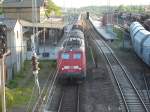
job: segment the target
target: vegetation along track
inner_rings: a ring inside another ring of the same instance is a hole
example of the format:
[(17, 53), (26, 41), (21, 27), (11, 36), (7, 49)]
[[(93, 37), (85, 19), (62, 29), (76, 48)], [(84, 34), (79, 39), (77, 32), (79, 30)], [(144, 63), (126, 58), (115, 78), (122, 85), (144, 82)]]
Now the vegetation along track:
[(43, 106), (47, 104), (45, 103), (49, 102), (47, 100), (49, 99), (49, 95), (50, 89), (51, 91), (54, 87), (53, 82), (54, 84), (55, 78), (56, 70), (55, 70), (51, 71), (51, 72), (48, 77), (47, 80), (46, 80), (44, 85), (38, 98), (33, 108), (32, 112), (41, 112), (43, 110)]
[(107, 61), (108, 64), (115, 80), (119, 89), (120, 94), (122, 98), (123, 103), (124, 104), (120, 106), (122, 106), (126, 112), (149, 112), (149, 108), (148, 107), (143, 100), (134, 84), (130, 78), (127, 71), (125, 70), (123, 66), (118, 59), (109, 46), (102, 40), (94, 29), (92, 25), (87, 21), (86, 23), (88, 31), (88, 33), (90, 41), (93, 41), (94, 45), (96, 45), (96, 46), (100, 52), (101, 53), (102, 53)]
[(63, 88), (62, 95), (60, 100), (58, 112), (79, 112), (79, 85), (64, 85)]

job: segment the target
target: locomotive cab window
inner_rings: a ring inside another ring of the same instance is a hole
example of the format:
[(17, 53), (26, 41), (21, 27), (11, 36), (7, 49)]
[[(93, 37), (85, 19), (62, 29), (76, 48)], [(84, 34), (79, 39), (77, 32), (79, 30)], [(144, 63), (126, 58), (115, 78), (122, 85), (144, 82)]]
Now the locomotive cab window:
[(73, 59), (80, 59), (81, 57), (81, 55), (82, 54), (78, 53), (73, 55)]
[(68, 53), (63, 53), (61, 56), (62, 59), (69, 59), (69, 57), (70, 57)]

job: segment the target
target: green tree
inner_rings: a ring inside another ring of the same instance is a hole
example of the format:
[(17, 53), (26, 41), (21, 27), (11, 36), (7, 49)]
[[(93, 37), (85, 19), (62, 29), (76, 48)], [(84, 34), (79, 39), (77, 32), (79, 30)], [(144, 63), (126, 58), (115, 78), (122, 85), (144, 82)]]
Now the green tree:
[(118, 5), (118, 10), (122, 12), (126, 11), (126, 7), (124, 5), (120, 5), (119, 7)]
[(138, 10), (139, 14), (140, 13), (144, 12), (144, 8), (140, 6)]
[(52, 0), (48, 0), (48, 4), (46, 4), (46, 16), (50, 16), (53, 12), (54, 13), (56, 14), (54, 15), (61, 16), (62, 12), (61, 13), (61, 8), (56, 5)]
[(143, 13), (144, 11), (144, 7), (142, 6), (127, 6), (121, 5), (117, 7), (117, 11), (118, 10), (121, 12), (125, 12), (138, 13)]

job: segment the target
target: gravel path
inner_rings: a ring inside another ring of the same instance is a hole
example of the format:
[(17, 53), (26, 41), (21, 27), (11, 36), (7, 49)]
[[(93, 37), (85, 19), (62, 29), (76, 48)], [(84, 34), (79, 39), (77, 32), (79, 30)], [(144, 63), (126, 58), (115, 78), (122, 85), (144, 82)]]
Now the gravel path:
[(115, 112), (119, 112), (119, 100), (117, 95), (116, 94), (114, 87), (110, 78), (110, 74), (108, 72), (107, 68), (104, 63), (102, 58), (98, 54), (94, 53), (98, 56), (98, 61), (97, 59), (98, 64), (98, 68), (95, 68), (95, 65), (91, 62), (90, 64), (88, 63), (87, 79), (81, 86), (80, 103), (81, 104), (80, 108), (81, 112)]
[(145, 89), (145, 83), (144, 85), (143, 75), (146, 76), (147, 79), (150, 78), (150, 70), (148, 66), (139, 58), (133, 50), (132, 48), (127, 48), (129, 49), (124, 48), (123, 50), (121, 42), (117, 41), (119, 42), (116, 41), (110, 44), (110, 45), (112, 49), (113, 49), (115, 53), (118, 57), (120, 61), (124, 64), (127, 69), (132, 75), (130, 76), (135, 83), (137, 88), (140, 89)]

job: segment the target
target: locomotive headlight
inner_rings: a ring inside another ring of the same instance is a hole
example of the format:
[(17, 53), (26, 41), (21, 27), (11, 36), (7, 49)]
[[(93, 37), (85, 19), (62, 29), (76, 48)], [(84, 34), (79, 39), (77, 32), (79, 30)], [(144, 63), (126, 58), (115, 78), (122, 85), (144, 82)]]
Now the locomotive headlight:
[(69, 69), (71, 67), (69, 66), (64, 66), (64, 69)]
[(82, 69), (78, 66), (73, 66), (73, 69), (77, 69), (80, 70)]
[(61, 69), (64, 70), (64, 68)]
[(74, 69), (79, 69), (79, 66), (73, 66)]

